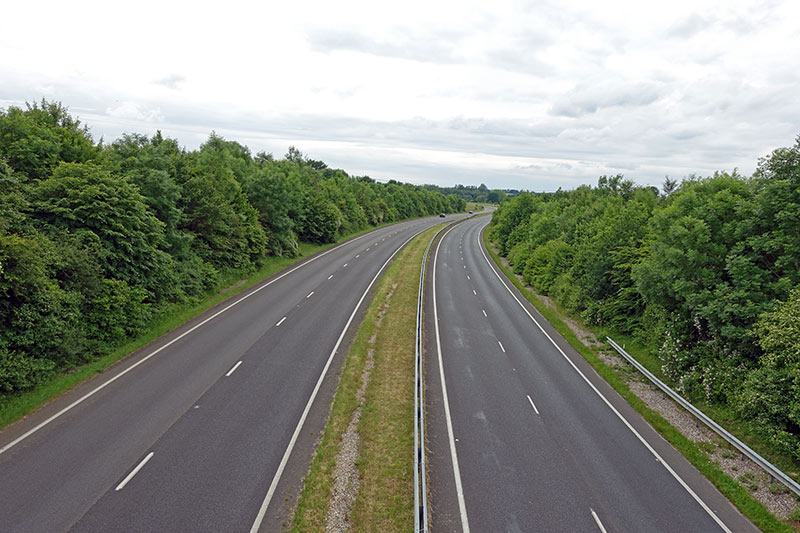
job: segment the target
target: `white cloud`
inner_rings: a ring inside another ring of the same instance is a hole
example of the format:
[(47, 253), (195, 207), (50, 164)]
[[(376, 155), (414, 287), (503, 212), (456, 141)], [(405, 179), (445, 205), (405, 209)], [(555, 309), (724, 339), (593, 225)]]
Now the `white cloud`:
[(110, 107), (106, 109), (106, 114), (111, 117), (136, 121), (152, 123), (163, 122), (164, 118), (159, 108), (149, 108), (133, 102), (125, 101), (114, 107)]
[(348, 171), (385, 178), (551, 190), (596, 181), (598, 175), (621, 172), (642, 183), (659, 183), (665, 174), (675, 177), (738, 167), (747, 174), (770, 149), (791, 144), (800, 129), (797, 62), (800, 53), (800, 3), (748, 1), (675, 0), (667, 3), (619, 2), (436, 1), (421, 0), (393, 3), (354, 0), (255, 4), (236, 0), (223, 4), (142, 1), (134, 8), (113, 8), (108, 2), (42, 2), (33, 18), (20, 2), (7, 5), (0, 23), (0, 103), (17, 105), (44, 97), (61, 101), (108, 142), (123, 132), (153, 133), (157, 128), (193, 149), (213, 130), (260, 150), (283, 154), (289, 144)]

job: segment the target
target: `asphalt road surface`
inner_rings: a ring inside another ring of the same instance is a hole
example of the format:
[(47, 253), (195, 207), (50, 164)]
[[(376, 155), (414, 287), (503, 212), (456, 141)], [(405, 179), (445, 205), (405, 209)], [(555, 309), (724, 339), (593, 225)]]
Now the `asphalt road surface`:
[(239, 531), (280, 529), (295, 498), (329, 409), (340, 359), (335, 353), (346, 351), (351, 325), (357, 325), (369, 298), (366, 291), (386, 262), (411, 236), (455, 216), (433, 217), (393, 225), (342, 244), (215, 307), (0, 433), (0, 531)]
[(572, 349), (500, 273), (495, 271), (479, 237), (489, 218), (479, 217), (454, 226), (440, 239), (428, 277), (435, 290), (426, 289), (426, 396), (432, 531), (466, 531), (673, 532), (756, 531), (755, 527), (597, 375), (584, 359)]

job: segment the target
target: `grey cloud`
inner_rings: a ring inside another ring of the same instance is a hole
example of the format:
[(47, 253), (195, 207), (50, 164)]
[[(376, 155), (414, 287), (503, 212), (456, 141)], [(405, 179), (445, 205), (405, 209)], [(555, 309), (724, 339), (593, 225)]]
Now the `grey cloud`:
[(633, 163), (618, 162), (614, 163), (609, 162), (605, 164), (605, 166), (612, 169), (624, 171), (635, 171), (639, 169), (640, 165)]
[[(65, 87), (55, 87), (45, 96), (62, 101), (91, 128), (96, 137), (112, 141), (125, 132), (152, 135), (158, 128), (192, 150), (205, 140), (213, 129), (226, 138), (247, 144), (254, 153), (263, 150), (282, 155), (291, 143), (314, 158), (356, 174), (365, 172), (378, 179), (393, 177), (445, 185), (483, 182), (492, 187), (544, 190), (573, 187), (583, 183), (595, 183), (599, 174), (620, 172), (640, 183), (658, 185), (666, 174), (679, 177), (695, 171), (699, 176), (738, 166), (745, 175), (753, 170), (758, 158), (776, 147), (790, 145), (797, 134), (798, 108), (785, 105), (793, 99), (790, 84), (769, 93), (721, 82), (712, 86), (704, 83), (688, 89), (676, 115), (665, 118), (661, 109), (642, 105), (609, 108), (605, 114), (597, 101), (606, 105), (646, 101), (667, 90), (656, 84), (647, 98), (631, 98), (629, 94), (635, 87), (600, 85), (590, 106), (598, 111), (574, 118), (553, 115), (535, 121), (527, 119), (493, 119), (469, 116), (438, 120), (421, 117), (398, 121), (367, 120), (343, 116), (302, 114), (264, 115), (227, 108), (205, 107), (200, 109), (180, 102), (136, 102), (137, 108), (148, 109), (157, 105), (161, 112), (154, 123), (137, 119), (135, 115), (122, 119), (106, 113), (120, 105), (110, 95), (80, 94)], [(530, 159), (516, 167), (470, 169), (418, 160), (410, 155), (407, 161), (381, 161), (384, 149), (418, 149)], [(341, 151), (334, 145), (310, 153), (303, 143), (334, 140), (350, 147)], [(728, 93), (729, 98), (716, 102), (708, 95)], [(561, 166), (552, 160), (566, 160)], [(27, 99), (41, 98), (34, 94)]]
[(726, 29), (741, 36), (757, 31), (760, 25), (759, 21), (755, 20), (750, 16), (746, 17), (735, 17), (722, 23), (722, 26)]
[(406, 28), (400, 28), (391, 34), (377, 38), (372, 37), (356, 30), (330, 29), (326, 28), (310, 32), (307, 37), (312, 49), (325, 53), (337, 51), (350, 51), (384, 57), (439, 64), (478, 64), (509, 71), (544, 76), (553, 72), (553, 67), (539, 57), (546, 47), (555, 40), (545, 32), (530, 31), (513, 38), (510, 43), (485, 50), (483, 54), (468, 56), (460, 52), (462, 41), (471, 35), (466, 32), (449, 31), (433, 32), (421, 32)]
[(324, 29), (315, 31), (309, 34), (308, 38), (312, 48), (318, 51), (327, 53), (339, 50), (352, 51), (379, 56), (424, 62), (441, 63), (455, 63), (462, 62), (462, 58), (458, 57), (456, 42), (458, 38), (458, 34), (451, 32), (440, 34), (421, 34), (408, 30), (402, 30), (401, 35), (392, 39), (376, 39), (354, 30)]
[(487, 55), (487, 65), (495, 68), (539, 76), (544, 76), (553, 72), (553, 67), (538, 57), (536, 50), (515, 48), (507, 48), (490, 51)]
[(676, 130), (669, 133), (671, 138), (677, 141), (687, 141), (700, 138), (705, 135), (704, 131), (694, 128), (681, 127)]
[(741, 36), (756, 32), (773, 16), (773, 11), (778, 3), (768, 1), (755, 8), (748, 6), (747, 11), (743, 13), (727, 12), (723, 11), (715, 12), (713, 16), (694, 13), (687, 16), (667, 29), (665, 35), (669, 38), (689, 39), (698, 34), (704, 32), (718, 31), (720, 29), (726, 30)]
[(667, 37), (686, 39), (690, 38), (699, 33), (707, 29), (714, 24), (714, 20), (708, 18), (695, 13), (693, 13), (671, 26), (666, 32)]
[(178, 74), (172, 74), (168, 76), (154, 81), (155, 84), (162, 85), (171, 89), (178, 89), (182, 83), (186, 81), (185, 76)]
[(487, 66), (515, 72), (543, 76), (553, 72), (553, 67), (540, 57), (552, 43), (556, 40), (549, 29), (526, 28), (525, 32), (513, 36), (508, 44), (487, 51), (484, 60)]
[(574, 118), (578, 118), (588, 114), (592, 114), (603, 108), (612, 107), (621, 107), (625, 108), (651, 105), (663, 96), (662, 88), (653, 84), (641, 83), (629, 86), (623, 85), (618, 87), (607, 84), (585, 84), (577, 87), (570, 91), (554, 103), (550, 111), (552, 115)]

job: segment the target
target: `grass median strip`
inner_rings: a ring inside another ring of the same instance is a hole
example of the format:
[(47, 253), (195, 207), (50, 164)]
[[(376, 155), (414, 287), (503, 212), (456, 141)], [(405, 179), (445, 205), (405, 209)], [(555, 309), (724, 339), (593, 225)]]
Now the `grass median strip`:
[(292, 531), (300, 532), (351, 529), (355, 531), (410, 531), (414, 526), (413, 491), (413, 430), (415, 327), (420, 265), (427, 243), (439, 227), (417, 236), (401, 251), (378, 283), (374, 296), (346, 359), (329, 417), (304, 484), (291, 527)]

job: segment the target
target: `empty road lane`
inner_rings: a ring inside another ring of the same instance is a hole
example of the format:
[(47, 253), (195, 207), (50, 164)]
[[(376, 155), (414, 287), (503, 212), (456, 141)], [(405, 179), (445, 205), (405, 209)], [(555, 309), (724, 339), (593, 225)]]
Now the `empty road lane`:
[(265, 530), (277, 530), (309, 462), (315, 439), (324, 422), (335, 381), (331, 377), (339, 359), (335, 354), (346, 346), (345, 326), (358, 322), (357, 307), (364, 308), (365, 292), (386, 261), (413, 235), (444, 220), (434, 217), (388, 226), (338, 246), (216, 307), (80, 386), (30, 416), (0, 432), (0, 528), (4, 531), (107, 531), (136, 530), (249, 531), (255, 524)]
[(534, 310), (495, 270), (482, 246), (481, 233), (489, 220), (485, 216), (456, 225), (444, 235), (435, 250), (426, 305), (426, 369), (432, 530), (439, 531), (543, 531), (674, 532), (757, 531), (753, 526), (681, 456), (651, 429)]

